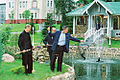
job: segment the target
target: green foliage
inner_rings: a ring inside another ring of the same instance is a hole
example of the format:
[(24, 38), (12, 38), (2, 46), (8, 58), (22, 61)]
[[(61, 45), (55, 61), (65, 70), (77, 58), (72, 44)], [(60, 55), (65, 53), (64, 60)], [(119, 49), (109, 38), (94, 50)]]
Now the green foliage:
[(90, 3), (94, 0), (78, 0), (76, 3), (78, 7), (79, 5), (80, 7), (81, 3), (85, 5)]
[(53, 24), (55, 23), (52, 18), (53, 14), (52, 16), (52, 13), (48, 13), (47, 16), (47, 22), (46, 20), (45, 25), (42, 31), (42, 34), (45, 35), (48, 33), (47, 28), (50, 27), (54, 27)]
[(0, 63), (1, 61), (1, 60), (3, 52), (3, 48), (2, 39), (2, 35), (0, 31)]
[(15, 68), (14, 68), (9, 71), (11, 71), (16, 74), (24, 73), (25, 71), (25, 70), (24, 66), (20, 66)]
[(53, 27), (54, 25), (56, 29), (60, 30), (60, 24), (53, 24)]
[(62, 19), (61, 28), (59, 29), (62, 29), (62, 26), (67, 25), (71, 26), (70, 29), (71, 27), (72, 29), (72, 25), (71, 25), (72, 23), (72, 19), (73, 21), (72, 17), (65, 16), (67, 15), (65, 14), (71, 11), (75, 8), (74, 4), (75, 4), (73, 0), (54, 0), (55, 4), (56, 12), (56, 14), (61, 14), (62, 15)]
[(8, 27), (4, 27), (6, 28), (2, 31), (1, 30), (2, 36), (2, 42), (5, 46), (7, 44), (10, 34), (10, 29), (12, 28)]
[(28, 20), (30, 16), (31, 15), (29, 10), (25, 10), (22, 14), (23, 18), (25, 18), (26, 20), (26, 24), (27, 22), (27, 18)]
[(52, 18), (53, 16), (53, 14), (52, 13), (48, 13), (47, 16), (47, 20), (46, 25), (50, 25), (51, 26), (55, 23)]
[(19, 34), (12, 34), (9, 38), (8, 44), (11, 46), (17, 46), (18, 42)]
[[(12, 34), (12, 36), (11, 34), (7, 43), (4, 48), (4, 53), (7, 53), (14, 56), (14, 55), (18, 50), (18, 40), (19, 34)], [(17, 57), (18, 57), (18, 56), (17, 55)]]

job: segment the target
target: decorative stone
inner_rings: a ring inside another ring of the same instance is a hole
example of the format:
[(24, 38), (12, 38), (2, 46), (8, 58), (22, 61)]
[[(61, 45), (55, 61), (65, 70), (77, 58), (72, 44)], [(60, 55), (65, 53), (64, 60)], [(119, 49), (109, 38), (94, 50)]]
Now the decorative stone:
[(2, 58), (3, 62), (14, 62), (14, 57), (9, 54), (3, 54)]
[(55, 76), (47, 78), (47, 80), (75, 80), (75, 73), (73, 68), (68, 65), (65, 65), (69, 67), (68, 69), (68, 73), (67, 71), (66, 73)]

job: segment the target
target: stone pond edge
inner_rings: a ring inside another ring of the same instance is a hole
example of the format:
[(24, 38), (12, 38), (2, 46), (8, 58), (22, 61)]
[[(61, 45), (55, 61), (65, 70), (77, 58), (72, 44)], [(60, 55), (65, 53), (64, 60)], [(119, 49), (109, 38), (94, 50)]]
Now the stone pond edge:
[(56, 75), (58, 76), (49, 77), (45, 80), (75, 80), (75, 73), (74, 68), (71, 67), (71, 66), (64, 64), (69, 67), (68, 70), (68, 72), (65, 72), (64, 74)]

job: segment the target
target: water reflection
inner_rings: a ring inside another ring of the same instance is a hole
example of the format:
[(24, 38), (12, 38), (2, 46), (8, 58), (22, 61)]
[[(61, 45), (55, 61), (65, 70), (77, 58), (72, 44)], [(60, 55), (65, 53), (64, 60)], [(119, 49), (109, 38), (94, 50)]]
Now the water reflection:
[[(99, 63), (94, 60), (94, 63), (93, 60), (94, 59), (86, 61), (82, 60), (74, 60), (73, 63), (75, 71), (76, 76), (76, 80), (120, 80), (120, 63), (119, 63), (120, 61), (118, 60), (106, 60), (103, 62), (101, 62)], [(90, 62), (91, 60), (91, 64)]]

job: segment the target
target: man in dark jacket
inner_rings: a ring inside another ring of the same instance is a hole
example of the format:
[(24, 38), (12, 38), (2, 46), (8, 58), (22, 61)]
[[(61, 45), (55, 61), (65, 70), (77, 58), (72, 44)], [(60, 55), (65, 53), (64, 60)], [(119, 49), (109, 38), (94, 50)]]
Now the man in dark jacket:
[[(80, 40), (76, 38), (73, 38), (68, 32), (68, 27), (64, 26), (63, 26), (62, 30), (63, 29), (62, 31), (58, 31), (54, 33), (49, 33), (49, 35), (54, 37), (54, 40), (52, 48), (53, 53), (52, 58), (52, 64), (51, 62), (52, 71), (54, 71), (56, 58), (58, 56), (58, 60), (57, 71), (59, 72), (60, 71), (61, 73), (62, 69), (61, 66), (62, 68), (62, 63), (64, 52), (67, 52), (68, 54), (69, 50), (69, 40), (75, 41), (78, 42), (83, 42), (83, 40)], [(56, 55), (57, 53), (57, 56)]]
[[(25, 26), (25, 30), (21, 33), (19, 37), (18, 44), (19, 47), (22, 52), (22, 64), (25, 68), (25, 73), (27, 74), (28, 73), (32, 73), (33, 65), (32, 55), (32, 51), (33, 47), (31, 43), (31, 40), (29, 32), (31, 31), (31, 25), (26, 24), (28, 25)], [(26, 50), (29, 50), (27, 49), (32, 49), (30, 51), (26, 52)]]
[[(43, 42), (45, 45), (46, 47), (47, 45), (47, 51), (49, 52), (50, 62), (50, 66), (51, 64), (52, 56), (52, 52), (51, 48), (54, 40), (53, 37), (51, 37), (48, 33), (47, 35), (43, 41)], [(55, 33), (56, 32), (56, 28), (52, 28), (52, 33)], [(50, 27), (48, 27), (48, 31), (50, 31)]]

